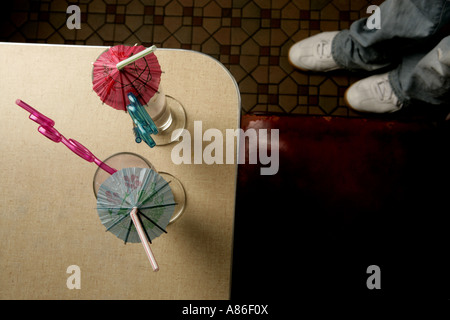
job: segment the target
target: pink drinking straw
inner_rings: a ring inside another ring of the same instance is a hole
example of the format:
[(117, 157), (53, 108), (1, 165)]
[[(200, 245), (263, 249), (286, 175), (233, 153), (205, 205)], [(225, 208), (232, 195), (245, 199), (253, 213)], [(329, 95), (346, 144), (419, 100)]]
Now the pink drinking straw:
[(24, 109), (30, 113), (29, 118), (39, 124), (38, 131), (45, 136), (51, 140), (57, 143), (61, 142), (69, 148), (73, 152), (85, 160), (89, 162), (93, 162), (99, 166), (102, 169), (111, 175), (118, 171), (117, 170), (108, 166), (96, 157), (85, 147), (81, 144), (75, 140), (71, 139), (67, 139), (57, 131), (54, 127), (55, 122), (51, 119), (42, 114), (23, 101), (17, 98), (16, 104)]
[(139, 208), (135, 207), (131, 210), (130, 216), (135, 227), (138, 233), (140, 239), (148, 258), (151, 265), (153, 269), (153, 271), (158, 271), (159, 267), (151, 249), (146, 238), (144, 229), (137, 213), (138, 209)]

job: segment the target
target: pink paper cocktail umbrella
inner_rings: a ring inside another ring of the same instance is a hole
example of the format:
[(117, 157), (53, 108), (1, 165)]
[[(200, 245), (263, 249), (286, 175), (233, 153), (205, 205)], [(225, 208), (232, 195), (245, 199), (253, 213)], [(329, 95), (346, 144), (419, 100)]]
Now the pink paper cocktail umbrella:
[(157, 57), (152, 53), (156, 49), (155, 45), (147, 49), (143, 46), (133, 46), (117, 45), (102, 53), (93, 64), (93, 72), (92, 77), (93, 89), (104, 103), (118, 110), (125, 110), (128, 103), (127, 94), (132, 93), (137, 97), (142, 105), (146, 105), (158, 90), (162, 72)]

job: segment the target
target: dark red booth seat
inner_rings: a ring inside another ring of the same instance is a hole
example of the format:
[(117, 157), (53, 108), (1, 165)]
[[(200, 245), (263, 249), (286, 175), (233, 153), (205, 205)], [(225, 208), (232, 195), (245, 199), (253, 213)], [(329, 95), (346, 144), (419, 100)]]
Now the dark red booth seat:
[[(434, 124), (427, 121), (405, 121), (378, 119), (356, 119), (329, 117), (314, 117), (262, 116), (249, 115), (242, 118), (242, 129), (255, 128), (280, 129), (280, 166), (278, 174), (271, 176), (260, 176), (260, 165), (243, 164), (239, 166), (235, 228), (232, 298), (287, 299), (295, 304), (293, 293), (310, 297), (333, 298), (414, 297), (447, 294), (449, 266), (447, 262), (450, 228), (448, 203), (450, 199), (449, 176), (449, 132), (447, 124)], [(377, 292), (366, 289), (367, 267), (374, 264), (382, 269), (383, 290)]]

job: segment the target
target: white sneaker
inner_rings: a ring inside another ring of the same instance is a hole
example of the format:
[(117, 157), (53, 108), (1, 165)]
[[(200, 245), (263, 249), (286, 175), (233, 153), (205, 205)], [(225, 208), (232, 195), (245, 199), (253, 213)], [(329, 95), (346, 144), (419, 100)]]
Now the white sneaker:
[(332, 41), (339, 31), (333, 32), (324, 32), (298, 42), (291, 47), (288, 55), (290, 63), (297, 68), (304, 71), (321, 71), (323, 72), (335, 70), (340, 68), (333, 58), (331, 53)]
[(380, 113), (388, 113), (395, 112), (401, 109), (403, 105), (393, 91), (388, 78), (388, 73), (379, 75), (375, 75), (359, 81), (350, 86), (345, 94), (345, 100), (348, 106), (357, 111), (363, 112)]

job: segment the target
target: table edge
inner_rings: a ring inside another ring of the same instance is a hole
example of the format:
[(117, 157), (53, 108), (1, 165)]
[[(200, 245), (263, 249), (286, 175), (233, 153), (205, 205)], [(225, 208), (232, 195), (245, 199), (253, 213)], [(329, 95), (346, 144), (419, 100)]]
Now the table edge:
[[(228, 75), (232, 81), (235, 87), (237, 93), (238, 101), (238, 120), (237, 127), (240, 128), (241, 120), (240, 122), (241, 114), (241, 98), (239, 86), (236, 80), (230, 71), (230, 70), (225, 67), (224, 64), (215, 58), (205, 53), (198, 51), (185, 49), (173, 48), (157, 48), (157, 50), (170, 51), (178, 51), (193, 52), (197, 54), (205, 56), (215, 61)], [(88, 47), (89, 48), (110, 48), (111, 46), (82, 45), (57, 44), (39, 43), (31, 43), (9, 42), (1, 42), (0, 40), (0, 45), (8, 45), (31, 46), (38, 46), (61, 47), (67, 47), (84, 48)]]

